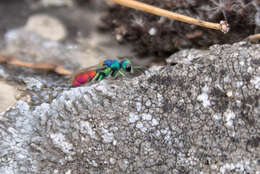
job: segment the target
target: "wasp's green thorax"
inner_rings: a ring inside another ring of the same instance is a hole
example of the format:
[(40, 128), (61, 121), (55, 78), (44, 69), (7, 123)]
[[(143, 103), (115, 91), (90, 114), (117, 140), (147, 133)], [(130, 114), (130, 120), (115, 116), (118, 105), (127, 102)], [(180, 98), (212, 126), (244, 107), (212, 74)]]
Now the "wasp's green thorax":
[(114, 61), (111, 65), (111, 69), (114, 71), (118, 71), (120, 69), (120, 65), (119, 61)]

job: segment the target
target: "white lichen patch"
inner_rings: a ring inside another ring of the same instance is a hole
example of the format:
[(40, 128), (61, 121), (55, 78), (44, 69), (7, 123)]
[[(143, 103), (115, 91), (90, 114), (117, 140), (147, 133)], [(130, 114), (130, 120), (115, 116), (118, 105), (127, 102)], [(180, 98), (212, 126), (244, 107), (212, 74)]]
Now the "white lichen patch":
[(250, 65), (247, 70), (248, 73), (253, 73), (254, 70)]
[(160, 123), (159, 122), (158, 120), (154, 118), (153, 120), (152, 118), (152, 126), (156, 126)]
[[(40, 106), (36, 107), (34, 111), (33, 112), (34, 115), (40, 118), (42, 118), (40, 119), (46, 121), (47, 117), (44, 116), (49, 112), (51, 112), (50, 105), (51, 104), (45, 103), (41, 104)], [(53, 113), (52, 113), (53, 115), (55, 114)]]
[(150, 114), (144, 113), (141, 115), (143, 121), (144, 120), (150, 121), (152, 118), (152, 116)]
[(169, 128), (164, 128), (166, 129), (162, 129), (160, 130), (162, 134), (166, 135), (169, 131)]
[(117, 140), (114, 139), (112, 143), (115, 147), (117, 144)]
[(59, 170), (55, 169), (53, 172), (53, 174), (59, 174)]
[(199, 159), (192, 155), (188, 155), (188, 158), (185, 154), (181, 153), (178, 153), (177, 157), (177, 161), (179, 164), (183, 164), (187, 165), (192, 166), (196, 165), (199, 161)]
[(216, 120), (220, 120), (221, 118), (221, 114), (217, 113), (213, 115), (213, 118)]
[(102, 136), (101, 136), (104, 143), (109, 143), (113, 142), (114, 138), (114, 134), (113, 133), (108, 131), (108, 130), (103, 128), (102, 131)]
[(102, 93), (107, 95), (110, 96), (116, 96), (116, 94), (109, 89), (111, 88), (109, 88), (106, 80), (102, 80), (102, 81), (96, 84), (95, 83), (95, 88), (97, 91), (101, 91)]
[(109, 160), (110, 164), (114, 165), (116, 163), (116, 159), (114, 158), (110, 158)]
[(147, 100), (145, 103), (146, 106), (149, 107), (150, 107), (152, 103), (151, 104), (151, 100)]
[(211, 82), (212, 80), (212, 78), (208, 76), (207, 75), (204, 79), (205, 82)]
[(70, 169), (68, 170), (67, 170), (65, 174), (71, 174), (71, 169)]
[(199, 96), (198, 94), (197, 100), (201, 102), (202, 102), (202, 104), (205, 108), (210, 106), (211, 105), (208, 94), (208, 90), (209, 90), (208, 86), (205, 86), (202, 88), (202, 92)]
[(35, 78), (27, 77), (22, 80), (24, 81), (26, 85), (29, 90), (37, 90), (39, 91), (43, 86), (42, 82), (41, 82)]
[(157, 93), (157, 96), (158, 106), (162, 106), (163, 102), (163, 96), (159, 93)]
[(30, 106), (25, 102), (21, 100), (20, 99), (17, 103), (16, 108), (23, 108), (23, 110), (19, 112), (24, 115), (30, 114), (28, 113), (30, 109)]
[(147, 130), (147, 129), (143, 124), (143, 123), (139, 121), (136, 125), (136, 127), (142, 131), (142, 132), (146, 132)]
[(250, 84), (251, 82), (255, 87), (256, 89), (260, 89), (260, 76), (256, 76), (254, 77), (250, 80)]
[(160, 138), (161, 134), (160, 130), (157, 130), (155, 134), (158, 138), (159, 136)]
[(88, 160), (89, 164), (95, 167), (99, 166), (98, 165), (96, 161), (94, 160), (89, 160), (89, 162)]
[(94, 132), (90, 123), (86, 121), (81, 121), (80, 123), (80, 127), (81, 133), (85, 134), (83, 133), (87, 134), (92, 138), (97, 139), (96, 133)]
[(237, 163), (228, 163), (224, 164), (221, 168), (220, 166), (220, 172), (221, 174), (225, 174), (232, 171), (232, 172), (237, 173), (247, 173), (245, 172), (250, 170), (250, 162), (248, 161), (241, 161)]
[(123, 102), (122, 100), (122, 105), (128, 105), (129, 104), (129, 100), (124, 100)]
[(142, 103), (138, 102), (136, 104), (136, 108), (139, 113), (142, 109)]
[(245, 62), (244, 61), (240, 61), (239, 64), (240, 66), (244, 66), (245, 64)]
[(236, 87), (239, 88), (243, 86), (243, 82), (242, 81), (238, 81), (237, 83), (236, 81)]
[(135, 123), (138, 119), (139, 121), (139, 116), (136, 114), (131, 112), (130, 114), (129, 112), (129, 117), (128, 121), (129, 119), (129, 123)]
[(217, 168), (218, 166), (214, 164), (213, 164), (209, 167), (213, 170), (217, 170)]
[(232, 127), (233, 125), (233, 120), (235, 117), (236, 116), (235, 113), (230, 110), (227, 110), (224, 114), (225, 121), (225, 125), (229, 127)]
[(54, 145), (59, 148), (65, 153), (70, 154), (72, 154), (73, 146), (73, 145), (66, 141), (66, 139), (62, 133), (53, 133), (55, 134), (50, 134), (50, 138), (51, 138)]
[(171, 132), (169, 130), (166, 135), (164, 137), (165, 143), (166, 141), (168, 145), (171, 145), (172, 143), (171, 139), (172, 140)]
[(231, 81), (230, 75), (228, 75), (224, 77), (224, 82), (226, 82), (226, 83), (230, 81)]

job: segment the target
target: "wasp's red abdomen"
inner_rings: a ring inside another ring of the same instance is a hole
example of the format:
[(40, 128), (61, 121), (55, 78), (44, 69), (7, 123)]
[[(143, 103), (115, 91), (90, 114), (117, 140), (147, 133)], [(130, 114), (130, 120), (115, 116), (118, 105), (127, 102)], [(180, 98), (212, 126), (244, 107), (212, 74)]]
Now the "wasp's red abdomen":
[(72, 83), (73, 83), (73, 86), (79, 86), (89, 81), (96, 75), (96, 71), (91, 71), (82, 73), (76, 75)]
[(92, 79), (94, 76), (95, 78), (96, 72), (97, 71), (91, 71), (87, 72), (87, 73), (90, 79)]

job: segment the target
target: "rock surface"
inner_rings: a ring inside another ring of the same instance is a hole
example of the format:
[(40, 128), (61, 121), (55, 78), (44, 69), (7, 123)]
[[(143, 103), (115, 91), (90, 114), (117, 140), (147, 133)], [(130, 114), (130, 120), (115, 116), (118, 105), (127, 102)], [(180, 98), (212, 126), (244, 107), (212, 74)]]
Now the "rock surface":
[(44, 38), (51, 40), (58, 41), (64, 40), (67, 34), (67, 31), (64, 25), (57, 19), (53, 17), (46, 14), (39, 14), (37, 15), (31, 16), (28, 20), (26, 26), (25, 25), (26, 30), (34, 32), (40, 35)]
[(24, 80), (27, 91), (32, 96), (37, 94), (38, 104), (19, 99), (16, 106), (4, 113), (0, 118), (0, 173), (12, 174), (33, 173), (139, 173), (250, 173), (256, 173), (260, 171), (260, 117), (260, 108), (259, 104), (260, 96), (260, 45), (251, 45), (245, 42), (241, 42), (231, 45), (216, 45), (207, 50), (183, 50), (171, 56), (168, 60), (169, 66), (163, 67), (153, 66), (142, 75), (133, 79), (127, 78), (121, 78), (117, 80), (106, 79), (98, 83), (76, 88), (59, 87), (43, 79), (41, 75)]

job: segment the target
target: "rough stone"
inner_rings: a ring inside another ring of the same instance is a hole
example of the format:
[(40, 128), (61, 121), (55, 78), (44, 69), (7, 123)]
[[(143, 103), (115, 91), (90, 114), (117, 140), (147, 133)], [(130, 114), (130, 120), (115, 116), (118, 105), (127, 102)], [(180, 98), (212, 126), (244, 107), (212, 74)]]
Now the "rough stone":
[[(115, 173), (242, 173), (256, 173), (260, 171), (260, 128), (260, 109), (259, 102), (260, 98), (259, 85), (260, 70), (257, 62), (260, 60), (260, 45), (253, 45), (246, 43), (238, 43), (231, 45), (214, 45), (208, 50), (183, 50), (171, 56), (168, 60), (169, 65), (165, 67), (152, 67), (142, 75), (133, 79), (125, 78), (118, 80), (107, 79), (95, 84), (91, 84), (76, 88), (63, 88), (55, 98), (51, 98), (49, 102), (42, 101), (37, 105), (33, 107), (27, 102), (20, 100), (15, 107), (6, 111), (0, 121), (0, 173)], [(48, 93), (57, 92), (57, 88), (51, 87), (47, 89)], [(42, 78), (36, 81), (36, 86)]]
[(51, 40), (56, 41), (64, 40), (67, 34), (67, 32), (66, 28), (62, 23), (61, 21), (54, 17), (50, 16), (46, 14), (38, 14), (30, 17), (27, 22), (26, 27), (25, 25), (26, 30), (37, 33), (38, 34), (44, 38), (47, 39)]

